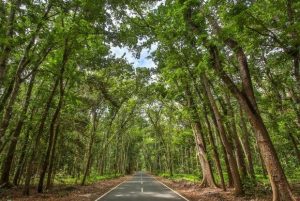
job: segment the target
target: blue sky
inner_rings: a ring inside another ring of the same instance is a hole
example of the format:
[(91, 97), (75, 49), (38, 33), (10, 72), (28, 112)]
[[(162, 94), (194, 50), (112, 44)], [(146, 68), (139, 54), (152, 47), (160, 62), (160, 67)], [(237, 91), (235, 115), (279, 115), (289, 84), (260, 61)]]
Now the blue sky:
[(141, 51), (140, 58), (138, 59), (134, 57), (132, 52), (126, 47), (111, 47), (111, 51), (116, 57), (121, 58), (125, 53), (125, 59), (127, 59), (129, 63), (133, 64), (134, 67), (140, 67), (155, 68), (156, 66), (152, 59), (150, 58), (149, 57), (152, 51), (153, 52), (156, 48), (155, 44), (154, 46), (153, 46), (149, 49), (144, 49)]
[[(125, 59), (127, 59), (129, 63), (133, 64), (135, 68), (139, 67), (156, 68), (156, 65), (150, 57), (151, 53), (157, 49), (157, 44), (152, 44), (150, 48), (145, 48), (141, 51), (140, 56), (140, 58), (135, 58), (133, 52), (130, 51), (128, 47), (119, 47), (111, 46), (111, 51), (116, 57), (121, 58), (125, 53)], [(165, 0), (157, 0), (152, 8), (145, 12), (150, 12), (156, 9), (161, 5), (165, 3)], [(135, 12), (130, 10), (127, 10), (128, 17), (129, 16), (135, 16)], [(114, 24), (117, 28), (119, 26), (121, 22), (114, 19), (113, 20)], [(139, 44), (141, 44), (147, 39), (141, 39), (140, 41), (139, 39)]]

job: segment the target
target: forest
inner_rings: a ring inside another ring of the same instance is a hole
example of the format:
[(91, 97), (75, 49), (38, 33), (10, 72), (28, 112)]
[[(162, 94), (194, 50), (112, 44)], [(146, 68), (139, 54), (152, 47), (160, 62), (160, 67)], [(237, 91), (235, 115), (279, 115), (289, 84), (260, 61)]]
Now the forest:
[[(26, 197), (33, 193), (44, 193), (59, 185), (88, 185), (99, 180), (115, 178), (141, 170), (169, 179), (192, 180), (202, 188), (216, 188), (231, 192), (235, 197), (256, 196), (257, 190), (262, 190), (274, 201), (296, 201), (299, 195), (300, 181), (300, 1), (294, 0), (218, 0), (21, 0), (1, 0), (0, 5), (0, 197), (11, 189), (17, 189)], [(135, 65), (128, 58), (128, 53), (138, 60), (145, 51), (147, 55), (144, 59), (153, 61), (154, 66)], [(114, 48), (127, 50), (122, 56), (115, 55)]]

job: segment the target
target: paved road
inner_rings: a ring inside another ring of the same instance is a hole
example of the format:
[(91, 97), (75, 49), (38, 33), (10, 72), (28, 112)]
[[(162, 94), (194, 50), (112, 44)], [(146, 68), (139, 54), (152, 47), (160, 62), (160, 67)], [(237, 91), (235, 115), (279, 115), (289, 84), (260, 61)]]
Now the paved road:
[(102, 197), (99, 198), (95, 201), (188, 201), (180, 196), (164, 185), (156, 180), (150, 175), (148, 175), (142, 172), (137, 172), (131, 179), (126, 181), (122, 183), (114, 189)]

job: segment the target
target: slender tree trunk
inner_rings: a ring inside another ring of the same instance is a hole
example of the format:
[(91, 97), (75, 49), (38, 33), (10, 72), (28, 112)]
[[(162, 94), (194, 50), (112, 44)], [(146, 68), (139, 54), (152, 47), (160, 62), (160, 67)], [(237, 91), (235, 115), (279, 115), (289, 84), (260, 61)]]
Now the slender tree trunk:
[[(254, 92), (248, 93), (246, 92), (252, 89), (252, 84), (250, 87), (251, 80), (249, 72), (247, 65), (243, 65), (242, 79), (248, 87), (243, 87), (243, 91), (240, 91), (235, 84), (226, 73), (223, 69), (219, 56), (218, 49), (214, 46), (210, 46), (209, 51), (212, 59), (213, 67), (230, 91), (234, 95), (238, 101), (240, 105), (247, 115), (255, 131), (255, 135), (257, 142), (259, 148), (268, 173), (273, 192), (273, 201), (288, 201), (295, 200), (293, 196), (289, 185), (271, 140), (267, 130), (259, 112), (257, 108), (254, 96), (250, 96)], [(241, 63), (244, 64), (248, 64), (243, 60)], [(247, 58), (241, 57), (245, 60)]]
[(300, 152), (298, 146), (298, 145), (295, 138), (291, 132), (288, 132), (289, 137), (293, 145), (295, 152), (295, 154), (298, 160), (299, 165), (300, 163)]
[(33, 172), (33, 163), (35, 159), (36, 154), (40, 144), (40, 139), (43, 133), (45, 125), (46, 119), (48, 115), (51, 105), (51, 103), (54, 97), (56, 89), (58, 85), (59, 81), (59, 77), (58, 77), (55, 82), (51, 92), (49, 96), (42, 115), (41, 118), (39, 126), (33, 147), (30, 155), (27, 169), (26, 173), (26, 177), (24, 186), (23, 193), (25, 195), (29, 195), (29, 192), (31, 179)]
[(27, 112), (29, 105), (33, 87), (35, 79), (36, 72), (35, 71), (31, 78), (28, 88), (26, 96), (25, 101), (21, 115), (14, 132), (12, 138), (6, 157), (2, 166), (2, 172), (1, 176), (0, 183), (2, 186), (9, 183), (9, 178), (10, 174), (11, 166), (13, 159), (15, 151), (19, 136), (21, 132)]
[[(29, 143), (29, 139), (30, 133), (32, 129), (32, 125), (30, 123), (29, 127), (25, 133), (25, 137), (24, 142), (22, 146), (21, 152), (17, 165), (17, 169), (14, 176), (13, 183), (14, 185), (18, 186), (19, 182), (23, 167), (24, 167), (25, 163), (25, 159), (27, 151), (27, 150)], [(33, 117), (34, 111), (31, 112), (30, 122), (31, 122)]]
[(43, 192), (44, 180), (46, 174), (50, 161), (50, 157), (51, 151), (53, 147), (54, 140), (55, 134), (55, 129), (57, 121), (58, 118), (63, 104), (64, 93), (65, 87), (63, 82), (63, 78), (61, 75), (60, 80), (60, 95), (58, 104), (51, 121), (49, 132), (49, 138), (48, 147), (46, 153), (46, 154), (42, 168), (40, 175), (38, 186), (38, 190), (37, 188), (38, 193), (42, 193)]
[(0, 109), (0, 113), (2, 112), (5, 106), (7, 101), (10, 96), (10, 95), (12, 92), (14, 85), (15, 81), (16, 80), (12, 79), (9, 84), (4, 93), (1, 97)]
[(222, 188), (225, 192), (226, 191), (226, 187), (224, 178), (222, 168), (218, 151), (213, 137), (212, 130), (208, 117), (206, 111), (204, 111), (205, 113), (205, 118), (208, 129), (209, 139), (210, 143), (212, 146), (214, 159), (216, 164), (217, 170), (220, 177)]
[(36, 153), (40, 145), (40, 139), (44, 131), (44, 129), (46, 121), (51, 105), (53, 99), (55, 95), (56, 90), (59, 84), (63, 77), (65, 69), (65, 67), (69, 58), (70, 52), (70, 46), (69, 42), (68, 37), (64, 40), (64, 50), (62, 58), (62, 62), (60, 64), (60, 70), (59, 75), (56, 79), (54, 85), (46, 103), (45, 108), (41, 117), (41, 118), (34, 145), (33, 144), (33, 149), (30, 156), (28, 165), (26, 173), (25, 186), (24, 184), (23, 194), (25, 195), (29, 195), (30, 183), (31, 178), (33, 173), (33, 163), (35, 159)]
[(95, 109), (93, 112), (93, 126), (92, 128), (90, 140), (88, 150), (88, 157), (85, 169), (84, 175), (82, 180), (81, 185), (85, 185), (86, 179), (91, 166), (92, 154), (92, 150), (93, 146), (96, 133), (97, 116), (96, 111)]
[[(291, 192), (291, 190), (271, 140), (268, 132), (257, 108), (252, 85), (247, 59), (242, 49), (237, 42), (230, 38), (224, 37), (224, 42), (235, 52), (239, 65), (240, 74), (242, 82), (242, 91), (240, 90), (223, 69), (219, 56), (218, 48), (204, 40), (204, 44), (207, 48), (210, 54), (212, 62), (212, 66), (217, 74), (222, 80), (230, 91), (236, 98), (248, 117), (255, 132), (256, 140), (266, 167), (267, 169), (273, 193), (273, 201), (288, 201), (295, 200)], [(189, 26), (192, 31), (198, 34), (200, 30), (198, 25), (194, 23), (191, 17), (192, 9), (188, 7), (184, 14), (185, 21)], [(217, 21), (211, 15), (207, 15), (207, 18), (216, 33), (220, 32), (220, 28)]]
[(189, 87), (187, 86), (185, 91), (186, 93), (187, 100), (192, 122), (192, 127), (194, 134), (200, 164), (202, 171), (203, 177), (201, 185), (203, 187), (216, 187), (211, 167), (209, 163), (206, 151), (206, 147), (204, 139), (202, 130), (202, 126), (200, 122), (196, 106)]
[[(31, 58), (29, 54), (35, 42), (38, 33), (41, 27), (41, 24), (40, 24), (31, 38), (25, 49), (22, 57), (20, 61), (19, 62), (16, 73), (14, 77), (14, 84), (10, 95), (6, 106), (4, 109), (3, 116), (0, 125), (0, 147), (2, 142), (9, 124), (11, 117), (14, 103), (15, 103), (22, 81), (23, 81), (21, 77), (23, 72), (30, 62)], [(48, 54), (51, 49), (52, 48), (45, 47), (45, 48), (41, 54), (43, 55), (37, 62), (35, 66), (33, 71), (36, 71), (37, 69), (44, 60)], [(44, 17), (47, 16), (47, 15), (50, 10), (50, 7), (48, 11), (47, 9), (47, 12)]]
[[(232, 173), (231, 175), (231, 171), (228, 159), (228, 155), (227, 155), (225, 147), (223, 143), (220, 143), (224, 156), (224, 159), (227, 173), (228, 177), (228, 185), (229, 187), (233, 187), (234, 183)], [(217, 122), (216, 117), (210, 103), (209, 102), (208, 100), (208, 106), (211, 112), (212, 116), (212, 121), (213, 119), (214, 126), (219, 138), (221, 139), (221, 135), (219, 131)]]
[(247, 159), (248, 165), (248, 171), (251, 177), (251, 178), (255, 180), (255, 174), (253, 162), (253, 159), (251, 151), (250, 144), (249, 140), (250, 134), (248, 131), (245, 121), (244, 116), (241, 109), (240, 110), (240, 125), (242, 132), (242, 138), (243, 148)]
[[(29, 107), (30, 101), (31, 96), (37, 71), (42, 62), (43, 62), (50, 51), (52, 49), (48, 49), (42, 57), (38, 60), (33, 69), (30, 81), (25, 99), (24, 105), (22, 110), (16, 127), (14, 131), (8, 153), (3, 164), (2, 169), (2, 173), (1, 177), (0, 182), (1, 185), (5, 184), (4, 185), (9, 183), (9, 177), (12, 163), (15, 151), (19, 136), (23, 127), (24, 121), (25, 121), (27, 112)], [(14, 93), (13, 91), (12, 96), (14, 96), (15, 92)], [(15, 81), (15, 85), (17, 82), (19, 81)], [(15, 88), (15, 86), (13, 90), (14, 92)]]
[(227, 154), (230, 167), (231, 173), (233, 177), (235, 192), (236, 195), (240, 195), (243, 194), (243, 190), (241, 180), (236, 162), (233, 151), (232, 147), (227, 138), (224, 126), (222, 120), (221, 116), (211, 92), (207, 79), (205, 75), (202, 76), (202, 77), (204, 84), (206, 93), (209, 100), (211, 106), (215, 115), (218, 127), (222, 142), (224, 145)]
[(4, 109), (2, 120), (0, 124), (0, 148), (4, 142), (4, 139), (6, 131), (9, 125), (10, 120), (12, 115), (13, 105), (17, 97), (21, 82), (21, 78), (18, 76), (16, 76), (14, 86), (9, 100), (7, 105)]
[(46, 189), (50, 189), (52, 185), (52, 181), (53, 167), (54, 163), (55, 155), (57, 140), (59, 132), (59, 124), (58, 122), (55, 130), (55, 133), (53, 145), (51, 150), (51, 154), (49, 167), (47, 179)]
[(238, 165), (240, 172), (243, 178), (247, 176), (247, 172), (246, 167), (244, 154), (241, 143), (238, 136), (237, 132), (235, 116), (233, 108), (231, 104), (230, 98), (228, 95), (226, 98), (226, 103), (228, 107), (228, 115), (230, 116), (231, 120), (230, 125), (231, 123), (231, 129), (229, 128), (231, 132), (232, 135), (231, 135), (234, 141), (236, 149), (236, 153)]

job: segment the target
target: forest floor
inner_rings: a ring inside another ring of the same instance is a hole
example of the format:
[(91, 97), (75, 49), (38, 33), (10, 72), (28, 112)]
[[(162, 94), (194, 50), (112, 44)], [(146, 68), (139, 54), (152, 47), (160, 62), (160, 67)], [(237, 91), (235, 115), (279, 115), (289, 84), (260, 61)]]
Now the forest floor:
[[(196, 183), (184, 181), (177, 181), (164, 178), (160, 177), (155, 177), (159, 180), (165, 184), (178, 192), (185, 197), (191, 201), (268, 201), (272, 200), (271, 191), (266, 191), (259, 187), (257, 187), (255, 192), (253, 192), (254, 194), (242, 197), (235, 197), (233, 193), (233, 189), (227, 189), (226, 193), (222, 189), (210, 188), (202, 188), (199, 183)], [(300, 183), (292, 185), (294, 195), (299, 197), (295, 200), (300, 201)]]
[(84, 186), (78, 185), (64, 185), (56, 186), (52, 189), (42, 194), (36, 193), (36, 188), (31, 190), (31, 195), (26, 197), (22, 195), (22, 188), (14, 188), (4, 191), (0, 192), (0, 201), (58, 201), (68, 201), (72, 200), (77, 201), (93, 201), (123, 181), (128, 179), (131, 176), (126, 176), (118, 178), (105, 180), (97, 182), (93, 184)]

